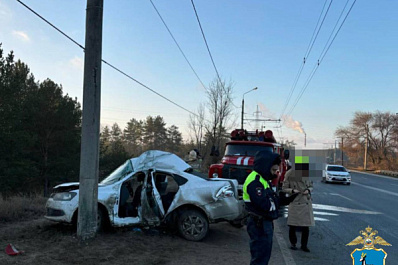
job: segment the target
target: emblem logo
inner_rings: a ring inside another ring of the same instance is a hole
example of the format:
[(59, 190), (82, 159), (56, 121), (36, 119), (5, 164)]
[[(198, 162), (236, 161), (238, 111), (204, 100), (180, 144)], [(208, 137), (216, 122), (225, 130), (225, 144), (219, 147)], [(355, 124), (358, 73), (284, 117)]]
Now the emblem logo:
[(256, 189), (257, 196), (261, 197), (262, 195), (262, 189), (264, 188), (258, 187)]
[(366, 231), (361, 230), (358, 234), (362, 235), (357, 237), (349, 243), (348, 242), (347, 246), (360, 245), (364, 246), (360, 249), (356, 248), (351, 254), (351, 257), (353, 261), (353, 265), (385, 265), (385, 261), (387, 256), (387, 254), (383, 249), (379, 249), (375, 248), (375, 245), (392, 246), (387, 242), (380, 236), (376, 236), (378, 233), (378, 231), (373, 229), (369, 226), (365, 229)]

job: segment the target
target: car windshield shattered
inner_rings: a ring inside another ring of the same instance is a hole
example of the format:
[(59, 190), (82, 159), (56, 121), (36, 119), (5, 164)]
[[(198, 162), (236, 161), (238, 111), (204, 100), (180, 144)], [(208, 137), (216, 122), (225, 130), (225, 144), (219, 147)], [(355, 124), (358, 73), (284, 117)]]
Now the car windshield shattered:
[(105, 185), (109, 185), (114, 183), (120, 180), (130, 173), (133, 172), (133, 168), (130, 160), (127, 160), (125, 163), (120, 166), (110, 174), (110, 175), (100, 182), (100, 184)]
[(329, 166), (327, 169), (327, 171), (333, 171), (342, 172), (346, 172), (346, 169), (343, 167)]

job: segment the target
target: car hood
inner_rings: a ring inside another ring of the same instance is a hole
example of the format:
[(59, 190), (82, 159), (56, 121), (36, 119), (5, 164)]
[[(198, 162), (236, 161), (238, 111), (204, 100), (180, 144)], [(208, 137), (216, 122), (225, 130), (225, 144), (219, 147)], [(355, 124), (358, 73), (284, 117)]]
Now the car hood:
[[(79, 188), (79, 182), (69, 182), (71, 183), (66, 183), (60, 184), (54, 187), (53, 190), (55, 192), (66, 192), (74, 190), (78, 190)], [(98, 187), (101, 187), (105, 185), (99, 184), (98, 183)]]
[(177, 155), (167, 152), (156, 150), (151, 150), (145, 152), (138, 157), (134, 158), (130, 160), (133, 166), (134, 171), (138, 171), (150, 169), (152, 168), (160, 170), (162, 169), (175, 171), (176, 172), (188, 172), (192, 167), (179, 157)]

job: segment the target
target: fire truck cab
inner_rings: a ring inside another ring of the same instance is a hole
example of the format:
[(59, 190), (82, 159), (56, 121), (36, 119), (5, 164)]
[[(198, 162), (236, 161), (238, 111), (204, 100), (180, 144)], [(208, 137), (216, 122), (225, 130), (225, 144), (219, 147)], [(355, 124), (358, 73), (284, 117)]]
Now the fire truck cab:
[(259, 151), (264, 150), (280, 154), (281, 158), (280, 170), (277, 178), (272, 181), (272, 188), (279, 193), (287, 168), (288, 150), (284, 151), (282, 145), (277, 143), (271, 130), (264, 131), (247, 131), (243, 129), (236, 129), (231, 132), (231, 142), (226, 143), (225, 152), (220, 164), (214, 164), (210, 166), (209, 173), (209, 178), (217, 178), (236, 179), (239, 184), (239, 198), (242, 199), (243, 193), (242, 188), (246, 178), (251, 172), (253, 168), (255, 154)]

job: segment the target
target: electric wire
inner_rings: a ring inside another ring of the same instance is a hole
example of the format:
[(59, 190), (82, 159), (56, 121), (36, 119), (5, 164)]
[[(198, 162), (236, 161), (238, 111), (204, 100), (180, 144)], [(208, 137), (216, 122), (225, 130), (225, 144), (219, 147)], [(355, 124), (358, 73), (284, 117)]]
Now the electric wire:
[[(320, 54), (317, 64), (314, 67), (302, 89), (294, 104), (288, 113), (288, 115), (291, 115), (295, 107), (307, 88), (319, 66), (323, 60), (334, 41), (340, 31), (346, 20), (356, 2), (356, 0), (354, 0), (350, 8), (336, 33), (333, 38), (331, 42), (329, 44), (325, 52)], [(346, 7), (347, 6), (345, 6), (342, 12), (343, 12)], [(340, 16), (338, 21), (340, 20), (341, 16)]]
[[(197, 114), (187, 109), (175, 102), (162, 95), (144, 84), (139, 81), (121, 70), (103, 59), (101, 59), (101, 61), (118, 72), (150, 91), (157, 95), (176, 106), (186, 111), (195, 116), (197, 116)], [(36, 12), (28, 6), (21, 1), (19, 0), (15, 0), (33, 13), (40, 18), (67, 38), (82, 49), (85, 50), (85, 47), (80, 44), (61, 30)]]
[(206, 87), (189, 61), (187, 57), (181, 48), (171, 31), (155, 5), (152, 0), (150, 0), (151, 3), (153, 7), (169, 33), (172, 38), (183, 56), (193, 72), (201, 84), (205, 89), (206, 91)]
[(309, 55), (311, 51), (319, 33), (325, 20), (328, 13), (333, 2), (333, 0), (331, 0), (324, 16), (323, 17), (322, 21), (318, 29), (314, 39), (312, 43), (309, 51), (308, 52), (307, 57), (306, 55), (305, 59), (308, 60)]
[(28, 6), (26, 4), (19, 0), (15, 0), (18, 2), (33, 13), (44, 21), (56, 30), (67, 38), (78, 46), (84, 50), (84, 47), (73, 39), (58, 28), (50, 22), (43, 17)]
[(336, 22), (336, 23), (327, 41), (325, 44), (325, 45), (321, 53), (322, 54), (323, 54), (330, 40), (333, 35), (338, 24), (350, 0), (347, 0), (344, 7), (341, 12), (337, 21)]
[(312, 49), (314, 43), (315, 43), (316, 39), (325, 19), (330, 7), (333, 0), (331, 1), (322, 21), (322, 23), (319, 27), (319, 22), (320, 22), (326, 6), (326, 4), (328, 0), (325, 0), (322, 10), (320, 14), (316, 25), (313, 32), (311, 39), (309, 43), (306, 51), (303, 58), (303, 62), (300, 66), (295, 78), (292, 86), (288, 96), (287, 100), (286, 100), (280, 116), (279, 119), (281, 119), (290, 101), (297, 84), (302, 72), (306, 62), (307, 61)]
[(354, 1), (346, 15), (338, 30), (332, 40), (327, 49), (323, 55), (320, 60), (320, 64), (322, 62), (327, 53), (334, 41), (342, 27), (351, 11), (357, 0), (354, 0)]
[(220, 76), (215, 63), (212, 55), (210, 51), (209, 46), (206, 39), (201, 23), (199, 17), (194, 3), (193, 0), (191, 0), (192, 5), (198, 22), (202, 35), (203, 38), (205, 43), (211, 60), (216, 73), (219, 81), (225, 91), (225, 89), (223, 83), (221, 80)]

